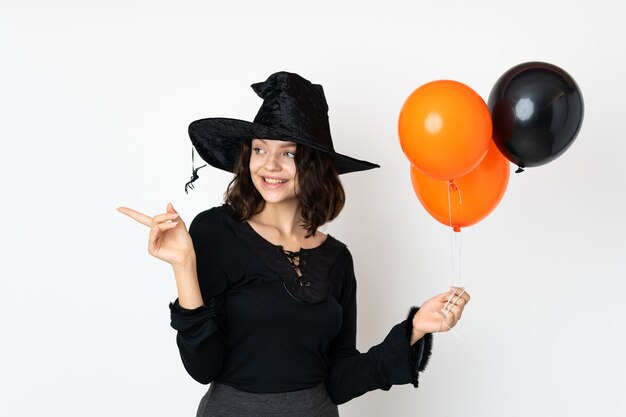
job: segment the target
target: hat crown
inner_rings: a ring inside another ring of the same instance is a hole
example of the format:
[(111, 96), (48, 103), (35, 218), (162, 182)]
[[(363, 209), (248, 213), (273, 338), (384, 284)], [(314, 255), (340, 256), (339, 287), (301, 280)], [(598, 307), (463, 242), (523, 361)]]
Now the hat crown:
[(281, 71), (270, 75), (266, 81), (250, 85), (253, 89), (264, 101), (253, 122), (283, 131), (288, 134), (294, 135), (334, 151), (330, 130), (328, 115), (328, 107), (322, 85), (313, 84), (297, 74)]

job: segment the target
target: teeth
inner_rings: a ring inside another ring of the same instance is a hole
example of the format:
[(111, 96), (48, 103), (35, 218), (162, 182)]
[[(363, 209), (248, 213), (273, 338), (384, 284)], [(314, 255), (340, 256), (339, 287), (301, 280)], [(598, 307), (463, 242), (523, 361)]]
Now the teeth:
[(284, 183), (288, 181), (286, 180), (272, 179), (268, 178), (264, 178), (265, 181), (271, 184), (273, 184)]

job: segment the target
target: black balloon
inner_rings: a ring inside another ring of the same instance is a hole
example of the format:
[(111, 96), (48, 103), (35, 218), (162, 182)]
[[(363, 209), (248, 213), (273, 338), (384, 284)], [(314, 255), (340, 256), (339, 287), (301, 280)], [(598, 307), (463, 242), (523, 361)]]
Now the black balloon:
[(488, 106), (492, 116), (494, 141), (504, 156), (521, 168), (538, 166), (548, 163), (560, 156), (571, 146), (579, 131), (582, 123), (584, 110), (582, 95), (577, 85), (571, 76), (561, 68), (551, 64), (540, 62), (529, 62), (515, 66), (502, 75), (493, 87), (488, 100)]

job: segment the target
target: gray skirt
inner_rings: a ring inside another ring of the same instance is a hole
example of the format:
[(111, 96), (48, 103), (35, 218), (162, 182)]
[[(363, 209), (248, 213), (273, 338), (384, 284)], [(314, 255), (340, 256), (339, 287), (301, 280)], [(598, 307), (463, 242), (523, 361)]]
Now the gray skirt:
[(212, 382), (207, 392), (203, 397), (200, 402), (196, 417), (254, 417), (269, 416), (278, 417), (282, 416), (297, 417), (339, 417), (337, 405), (332, 402), (326, 390), (324, 381), (315, 387), (297, 391), (277, 393), (254, 393), (239, 390), (231, 386), (217, 382)]

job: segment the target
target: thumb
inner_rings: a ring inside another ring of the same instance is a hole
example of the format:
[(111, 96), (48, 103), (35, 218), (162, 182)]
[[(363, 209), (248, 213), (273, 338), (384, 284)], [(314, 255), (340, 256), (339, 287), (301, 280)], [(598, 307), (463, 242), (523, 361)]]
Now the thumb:
[(167, 206), (166, 210), (171, 213), (177, 213), (177, 212), (173, 207), (172, 203), (170, 201)]

